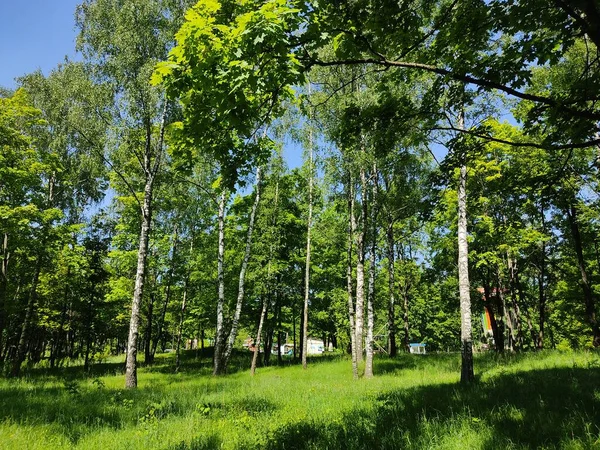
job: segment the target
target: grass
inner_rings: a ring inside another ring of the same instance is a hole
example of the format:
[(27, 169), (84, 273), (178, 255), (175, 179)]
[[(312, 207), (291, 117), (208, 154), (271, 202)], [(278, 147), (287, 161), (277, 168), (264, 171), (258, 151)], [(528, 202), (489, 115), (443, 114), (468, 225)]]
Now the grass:
[(182, 373), (173, 374), (173, 355), (162, 355), (153, 367), (142, 367), (139, 372), (139, 389), (123, 390), (122, 362), (116, 359), (96, 366), (92, 374), (84, 376), (81, 367), (74, 366), (57, 370), (31, 368), (18, 380), (0, 380), (0, 448), (15, 449), (196, 449), (399, 449), (512, 449), (531, 448), (600, 449), (600, 356), (596, 353), (570, 353), (542, 352), (501, 357), (491, 354), (478, 355), (476, 360), (477, 382), (468, 388), (458, 385), (459, 357), (454, 354), (376, 358), (375, 379), (352, 381), (350, 360), (339, 356), (312, 359), (308, 371), (296, 365), (260, 368), (253, 379), (248, 372), (249, 354), (239, 355), (232, 374), (217, 378), (210, 376), (210, 358), (197, 362), (191, 353), (185, 357)]

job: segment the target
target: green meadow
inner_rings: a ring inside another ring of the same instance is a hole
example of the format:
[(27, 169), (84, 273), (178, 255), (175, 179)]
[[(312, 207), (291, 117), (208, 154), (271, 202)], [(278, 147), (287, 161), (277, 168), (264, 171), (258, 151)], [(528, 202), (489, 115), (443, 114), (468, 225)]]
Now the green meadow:
[(237, 355), (229, 375), (212, 377), (210, 355), (205, 355), (198, 361), (191, 352), (185, 356), (183, 369), (175, 375), (173, 355), (161, 355), (153, 366), (140, 368), (138, 390), (124, 390), (123, 361), (115, 358), (95, 365), (91, 373), (84, 374), (81, 366), (74, 365), (53, 370), (41, 368), (28, 369), (19, 380), (0, 380), (0, 447), (8, 449), (230, 449), (441, 449), (600, 448), (600, 356), (591, 352), (542, 352), (501, 356), (490, 354), (477, 355), (475, 362), (478, 380), (473, 386), (465, 387), (458, 383), (460, 358), (458, 354), (405, 355), (392, 359), (381, 357), (375, 361), (375, 379), (352, 380), (350, 361), (342, 355), (312, 358), (306, 371), (294, 364), (261, 368), (253, 378), (247, 370), (248, 354)]

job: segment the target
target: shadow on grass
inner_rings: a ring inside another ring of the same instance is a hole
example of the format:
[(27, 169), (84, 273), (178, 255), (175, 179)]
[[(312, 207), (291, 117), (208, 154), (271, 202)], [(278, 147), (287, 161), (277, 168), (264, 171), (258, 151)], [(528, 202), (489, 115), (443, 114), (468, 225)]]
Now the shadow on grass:
[(222, 443), (219, 437), (215, 435), (208, 436), (204, 436), (192, 439), (190, 442), (184, 441), (176, 445), (169, 447), (168, 450), (211, 450), (215, 449), (220, 448)]
[(303, 422), (290, 424), (277, 430), (267, 444), (268, 449), (310, 449), (319, 448), (338, 449), (456, 448), (502, 449), (509, 448), (563, 448), (572, 444), (585, 448), (596, 448), (600, 443), (600, 391), (598, 384), (600, 368), (583, 368), (561, 369), (556, 368), (501, 375), (469, 387), (452, 384), (427, 386), (395, 391), (378, 397), (374, 400), (373, 409), (366, 408), (350, 412), (339, 422)]
[[(270, 401), (253, 396), (235, 397), (219, 396), (215, 402), (214, 392), (225, 392), (230, 383), (227, 379), (211, 379), (209, 383), (191, 384), (181, 389), (173, 389), (172, 381), (181, 379), (180, 374), (167, 379), (165, 383), (151, 384), (134, 390), (118, 389), (109, 389), (101, 385), (80, 384), (78, 380), (64, 380), (64, 386), (44, 383), (37, 384), (14, 382), (8, 383), (0, 388), (0, 422), (7, 421), (22, 424), (44, 424), (56, 427), (58, 432), (75, 444), (83, 437), (104, 428), (116, 429), (159, 421), (168, 417), (183, 417), (191, 414), (208, 415), (219, 418), (235, 417), (241, 414), (256, 418), (266, 414), (274, 414), (278, 406)], [(216, 448), (211, 444), (217, 442), (215, 437), (190, 442), (182, 441), (180, 448)]]

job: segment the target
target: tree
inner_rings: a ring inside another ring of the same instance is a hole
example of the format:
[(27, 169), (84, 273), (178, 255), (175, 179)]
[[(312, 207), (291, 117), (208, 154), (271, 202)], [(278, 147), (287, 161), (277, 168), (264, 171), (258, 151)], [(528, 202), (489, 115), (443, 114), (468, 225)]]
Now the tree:
[[(126, 388), (137, 388), (137, 353), (140, 311), (144, 288), (152, 219), (153, 196), (159, 174), (165, 160), (165, 133), (170, 117), (169, 103), (161, 89), (150, 86), (149, 81), (156, 63), (166, 58), (173, 34), (179, 24), (181, 9), (179, 2), (143, 1), (131, 0), (124, 4), (115, 0), (87, 0), (77, 9), (77, 24), (80, 30), (78, 45), (86, 60), (94, 64), (94, 69), (98, 79), (108, 81), (113, 87), (115, 104), (120, 104), (122, 112), (114, 110), (109, 118), (114, 131), (124, 144), (119, 146), (106, 158), (110, 166), (138, 203), (141, 220), (137, 262), (129, 331), (126, 369)], [(140, 199), (138, 187), (131, 184), (118, 166), (133, 157), (137, 162), (142, 194)]]

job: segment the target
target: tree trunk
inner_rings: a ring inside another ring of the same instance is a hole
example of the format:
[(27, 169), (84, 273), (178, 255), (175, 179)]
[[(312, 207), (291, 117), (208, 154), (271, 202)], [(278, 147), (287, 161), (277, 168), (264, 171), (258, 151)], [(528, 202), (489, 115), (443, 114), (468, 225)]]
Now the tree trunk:
[(29, 295), (28, 303), (24, 320), (21, 330), (16, 354), (11, 369), (11, 376), (18, 377), (20, 373), (21, 366), (25, 359), (27, 351), (27, 347), (29, 339), (29, 333), (32, 320), (37, 299), (37, 289), (42, 263), (42, 256), (38, 255)]
[(145, 275), (150, 232), (151, 226), (151, 216), (152, 212), (151, 208), (154, 177), (150, 175), (146, 180), (142, 210), (142, 222), (140, 234), (137, 264), (134, 293), (133, 297), (127, 347), (127, 352), (125, 382), (125, 388), (137, 388), (137, 350), (139, 330), (139, 318), (145, 280)]
[[(255, 350), (252, 358), (251, 367), (250, 371), (252, 376), (254, 376), (256, 368), (259, 352), (261, 341), (262, 330), (265, 318), (267, 311), (267, 301), (265, 297), (263, 300), (262, 309), (257, 332), (257, 336), (255, 344)], [(267, 350), (265, 346), (265, 353)]]
[(256, 197), (251, 212), (247, 234), (245, 251), (239, 276), (238, 293), (235, 311), (233, 317), (231, 329), (223, 357), (223, 370), (226, 370), (228, 362), (230, 358), (235, 340), (237, 336), (237, 332), (244, 296), (245, 275), (251, 251), (252, 236), (256, 214), (260, 199), (260, 167), (258, 167), (256, 173)]
[[(467, 384), (474, 381), (473, 355), (472, 344), (471, 309), (468, 257), (467, 224), (467, 203), (466, 182), (467, 176), (466, 153), (466, 149), (461, 149), (462, 154), (461, 157), (460, 175), (458, 189), (458, 263), (459, 289), (461, 320), (461, 355), (462, 359), (461, 368), (461, 382)], [(464, 128), (464, 119), (462, 111), (461, 114), (459, 128)]]
[(540, 265), (540, 272), (538, 276), (539, 304), (539, 329), (536, 347), (538, 350), (542, 350), (544, 347), (544, 338), (545, 318), (546, 300), (544, 284), (545, 268), (545, 263), (542, 261)]
[[(376, 257), (377, 233), (377, 223), (376, 223), (378, 211), (376, 206), (377, 198), (377, 178), (378, 174), (376, 165), (374, 163), (372, 177), (372, 191), (371, 222), (370, 226), (371, 230), (370, 243), (370, 258), (367, 305), (367, 322), (365, 378), (373, 378), (373, 363), (374, 341), (374, 313), (373, 308), (375, 293)], [(365, 229), (367, 228), (365, 223)]]
[(404, 350), (409, 353), (410, 350), (410, 338), (409, 315), (409, 295), (410, 285), (411, 284), (407, 283), (403, 292), (403, 323), (404, 333), (403, 340)]
[[(273, 327), (268, 327), (265, 331), (264, 348), (263, 358), (263, 362), (264, 366), (269, 366), (270, 364), (271, 351), (273, 342), (274, 331)], [(265, 322), (268, 322), (268, 309), (265, 318)], [(268, 323), (264, 324), (268, 326)]]
[(503, 349), (498, 348), (498, 343), (503, 340), (499, 334), (499, 329), (494, 310), (490, 285), (490, 281), (486, 281), (484, 285), (484, 304), (487, 311), (490, 317), (490, 322), (492, 329), (492, 333), (494, 341), (495, 351), (500, 353)]
[(348, 235), (347, 258), (346, 277), (347, 281), (348, 307), (348, 311), (350, 330), (351, 351), (353, 378), (358, 380), (358, 363), (356, 341), (355, 321), (354, 320), (355, 314), (353, 298), (352, 260), (352, 251), (356, 226), (354, 216), (354, 202), (353, 181), (350, 175), (347, 189), (348, 213)]
[(137, 356), (140, 312), (145, 280), (149, 242), (149, 238), (151, 230), (153, 189), (156, 176), (160, 168), (162, 157), (168, 103), (165, 99), (161, 119), (159, 137), (157, 145), (158, 149), (155, 155), (154, 161), (152, 161), (152, 128), (150, 120), (146, 120), (146, 131), (144, 157), (142, 162), (142, 169), (145, 176), (144, 198), (141, 207), (141, 225), (135, 283), (127, 345), (125, 388), (137, 388)]
[(96, 287), (94, 283), (91, 288), (90, 299), (88, 303), (88, 324), (86, 328), (86, 342), (85, 347), (84, 370), (87, 373), (90, 369), (90, 364), (89, 355), (91, 350), (92, 342), (92, 337), (94, 328), (93, 323), (94, 319), (95, 297), (95, 289)]
[(310, 264), (311, 242), (312, 217), (313, 201), (312, 197), (313, 191), (313, 177), (312, 172), (313, 160), (312, 137), (312, 132), (311, 130), (309, 140), (309, 180), (308, 203), (307, 237), (306, 242), (305, 282), (304, 296), (303, 321), (302, 361), (303, 370), (307, 368), (308, 329), (308, 313), (310, 289)]
[(295, 304), (295, 300), (294, 300), (291, 305), (292, 309), (292, 317), (293, 337), (293, 360), (296, 361), (297, 359), (297, 349), (296, 328), (296, 323)]
[(525, 294), (520, 278), (519, 272), (517, 269), (515, 272), (515, 281), (518, 292), (520, 302), (523, 307), (525, 312), (524, 315), (525, 316), (529, 332), (531, 339), (532, 348), (535, 348), (537, 339), (535, 331), (532, 322), (530, 313), (526, 303)]
[(0, 366), (4, 359), (4, 354), (2, 351), (3, 346), (2, 339), (5, 326), (6, 306), (6, 299), (8, 284), (8, 267), (10, 256), (8, 249), (8, 234), (4, 233), (2, 248), (2, 258), (0, 270)]
[(504, 287), (503, 285), (500, 270), (501, 270), (498, 266), (496, 275), (497, 287), (496, 295), (504, 315), (504, 321), (507, 332), (508, 341), (506, 346), (509, 351), (513, 350), (515, 340), (514, 325), (510, 309), (506, 307), (506, 302), (504, 294)]
[(361, 186), (361, 204), (360, 225), (357, 237), (357, 260), (356, 277), (357, 281), (356, 288), (356, 317), (355, 322), (356, 332), (356, 351), (357, 361), (362, 361), (363, 357), (364, 315), (365, 293), (364, 273), (365, 259), (365, 243), (367, 220), (367, 210), (366, 179), (365, 171), (362, 167), (360, 170)]
[(153, 315), (153, 309), (155, 301), (154, 288), (150, 294), (150, 300), (148, 304), (148, 308), (146, 318), (146, 327), (144, 339), (145, 343), (144, 347), (145, 353), (145, 358), (144, 360), (147, 365), (152, 364), (153, 361), (151, 349), (152, 341)]
[(214, 352), (214, 362), (213, 375), (219, 375), (224, 372), (222, 352), (223, 353), (225, 343), (224, 318), (225, 290), (224, 292), (224, 218), (226, 198), (226, 194), (224, 190), (220, 197), (218, 213), (218, 261), (217, 265), (218, 287), (217, 316)]
[(584, 257), (581, 237), (578, 220), (578, 212), (575, 203), (571, 203), (567, 212), (572, 234), (575, 250), (576, 250), (578, 266), (581, 274), (581, 283), (584, 294), (585, 308), (586, 317), (591, 327), (593, 336), (593, 343), (594, 347), (600, 346), (600, 327), (596, 315), (593, 294), (593, 289), (591, 281), (588, 276)]
[(281, 366), (283, 362), (281, 348), (284, 343), (282, 343), (282, 335), (283, 337), (282, 328), (282, 323), (281, 302), (279, 296), (279, 290), (276, 291), (277, 313), (277, 322), (278, 326), (277, 341), (278, 348), (277, 349), (277, 364)]
[(152, 347), (151, 357), (153, 363), (158, 344), (162, 337), (164, 323), (169, 302), (170, 302), (172, 284), (175, 266), (175, 261), (176, 257), (178, 236), (177, 225), (175, 225), (173, 231), (173, 235), (172, 254), (170, 260), (170, 264), (166, 289), (164, 302), (158, 324), (158, 332), (154, 339)]
[(183, 327), (187, 302), (188, 282), (188, 278), (186, 278), (184, 285), (183, 295), (182, 300), (180, 314), (178, 329), (176, 349), (176, 362), (175, 373), (179, 372), (180, 366), (181, 341), (182, 337)]
[(510, 280), (509, 281), (511, 297), (511, 303), (513, 315), (513, 323), (516, 330), (516, 334), (514, 342), (514, 350), (519, 351), (523, 346), (523, 333), (521, 317), (521, 312), (517, 296), (517, 264), (515, 260), (513, 260), (511, 256), (507, 254), (507, 261)]
[(300, 345), (299, 346), (299, 356), (300, 360), (302, 360), (303, 354), (303, 348), (302, 344), (304, 341), (304, 315), (303, 310), (304, 312), (304, 306), (303, 301), (301, 306), (300, 323), (300, 327), (299, 333), (300, 331), (299, 341)]
[[(544, 347), (544, 333), (545, 323), (546, 303), (546, 299), (544, 283), (545, 275), (546, 249), (545, 241), (542, 241), (540, 247), (540, 258), (538, 282), (538, 289), (539, 295), (538, 299), (539, 315), (539, 331), (536, 346), (537, 350), (542, 350)], [(545, 218), (545, 212), (544, 203), (543, 200), (540, 204), (540, 215), (542, 227), (542, 232), (546, 233)]]
[(388, 332), (388, 354), (392, 357), (396, 356), (397, 352), (396, 339), (395, 308), (395, 268), (394, 239), (393, 222), (390, 217), (390, 223), (389, 223), (386, 231), (387, 245), (388, 269), (388, 283), (389, 295), (387, 320)]

